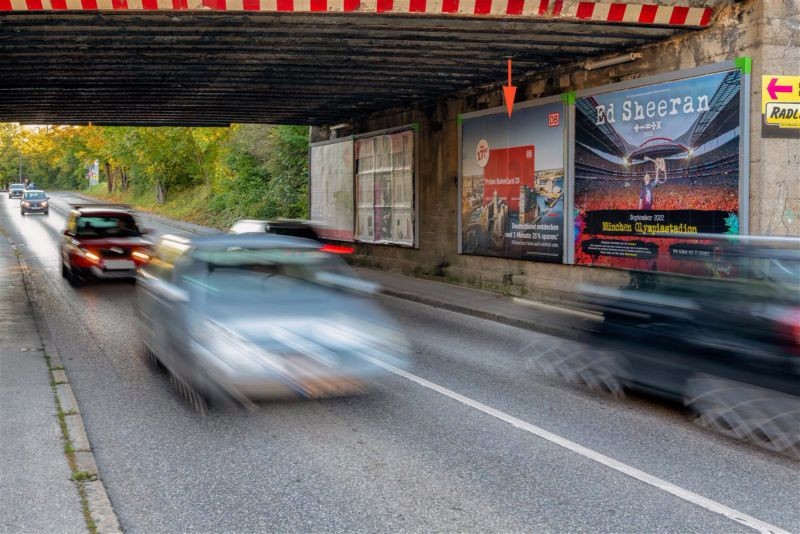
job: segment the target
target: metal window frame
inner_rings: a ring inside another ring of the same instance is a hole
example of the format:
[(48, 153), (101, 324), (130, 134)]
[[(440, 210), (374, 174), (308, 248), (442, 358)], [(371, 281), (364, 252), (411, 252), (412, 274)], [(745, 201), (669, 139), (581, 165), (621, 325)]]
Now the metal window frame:
[[(394, 247), (406, 249), (419, 249), (419, 243), (419, 149), (419, 129), (417, 122), (353, 135), (353, 181), (354, 205), (353, 238), (354, 242), (368, 245)], [(358, 183), (358, 177), (357, 160), (355, 150), (356, 141), (373, 137), (398, 133), (405, 131), (413, 131), (413, 156), (412, 197), (413, 236), (411, 245), (407, 244), (379, 241), (364, 241), (356, 238), (357, 210), (356, 198)]]

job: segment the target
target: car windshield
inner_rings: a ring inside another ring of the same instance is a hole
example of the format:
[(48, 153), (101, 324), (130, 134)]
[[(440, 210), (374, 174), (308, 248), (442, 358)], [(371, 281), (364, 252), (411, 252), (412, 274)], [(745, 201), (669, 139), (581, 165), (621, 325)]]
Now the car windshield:
[(326, 277), (319, 275), (354, 277), (353, 273), (342, 259), (334, 255), (311, 248), (251, 248), (231, 247), (223, 250), (195, 250), (192, 256), (204, 264), (209, 272), (214, 272), (220, 270), (231, 270), (255, 272), (270, 276), (281, 275), (312, 282), (319, 282)]
[(45, 200), (46, 196), (44, 192), (42, 191), (29, 191), (24, 194), (24, 199), (27, 200)]
[(97, 215), (93, 216), (81, 216), (77, 221), (77, 235), (81, 237), (108, 237), (115, 236), (120, 237), (139, 236), (140, 232), (132, 217), (119, 215)]

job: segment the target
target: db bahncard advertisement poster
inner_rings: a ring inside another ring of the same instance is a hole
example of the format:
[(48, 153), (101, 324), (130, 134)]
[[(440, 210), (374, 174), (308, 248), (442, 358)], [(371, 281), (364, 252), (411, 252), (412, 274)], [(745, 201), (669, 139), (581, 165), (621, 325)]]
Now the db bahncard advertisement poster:
[(462, 119), (461, 202), (462, 252), (466, 254), (557, 262), (561, 262), (563, 257), (564, 205), (564, 122), (563, 103), (559, 103), (516, 109), (510, 119), (505, 112)]
[(741, 73), (739, 69), (580, 98), (576, 102), (575, 145), (574, 159), (576, 263), (631, 269), (704, 274), (703, 261), (714, 255), (712, 247), (690, 237), (697, 234), (739, 234), (739, 170)]

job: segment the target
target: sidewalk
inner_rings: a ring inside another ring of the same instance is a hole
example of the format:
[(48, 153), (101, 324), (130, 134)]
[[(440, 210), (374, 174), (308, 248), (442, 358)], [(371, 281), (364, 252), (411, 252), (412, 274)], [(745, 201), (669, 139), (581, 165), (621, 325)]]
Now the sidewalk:
[(407, 276), (393, 272), (360, 267), (354, 269), (360, 277), (381, 286), (381, 292), (386, 295), (413, 301), (469, 315), (559, 336), (576, 336), (593, 330), (601, 319), (599, 315), (588, 312), (516, 297), (511, 297), (491, 292), (469, 288), (431, 280)]
[(22, 272), (14, 250), (5, 237), (0, 235), (0, 410), (0, 532), (86, 532), (87, 528), (77, 487), (70, 479), (71, 471), (64, 453), (64, 443), (56, 414), (57, 410), (42, 342), (35, 325), (33, 311), (23, 280)]

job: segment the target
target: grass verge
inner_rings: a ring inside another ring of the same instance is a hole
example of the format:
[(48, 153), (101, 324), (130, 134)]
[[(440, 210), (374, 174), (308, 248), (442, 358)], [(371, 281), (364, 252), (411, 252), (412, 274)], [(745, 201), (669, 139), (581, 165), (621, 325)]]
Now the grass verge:
[[(75, 457), (75, 451), (70, 437), (66, 419), (66, 415), (74, 415), (78, 412), (73, 409), (66, 411), (63, 410), (57, 393), (56, 384), (52, 372), (57, 369), (52, 366), (51, 358), (45, 350), (43, 353), (50, 376), (51, 389), (53, 393), (56, 406), (56, 413), (64, 444), (64, 453), (67, 459), (71, 474), (70, 478), (76, 485), (79, 495), (83, 514), (89, 534), (97, 534), (97, 527), (92, 517), (88, 504), (88, 500), (85, 487), (85, 482), (96, 480), (96, 478), (93, 474), (77, 469), (77, 465)], [(64, 368), (59, 366), (60, 370)]]

